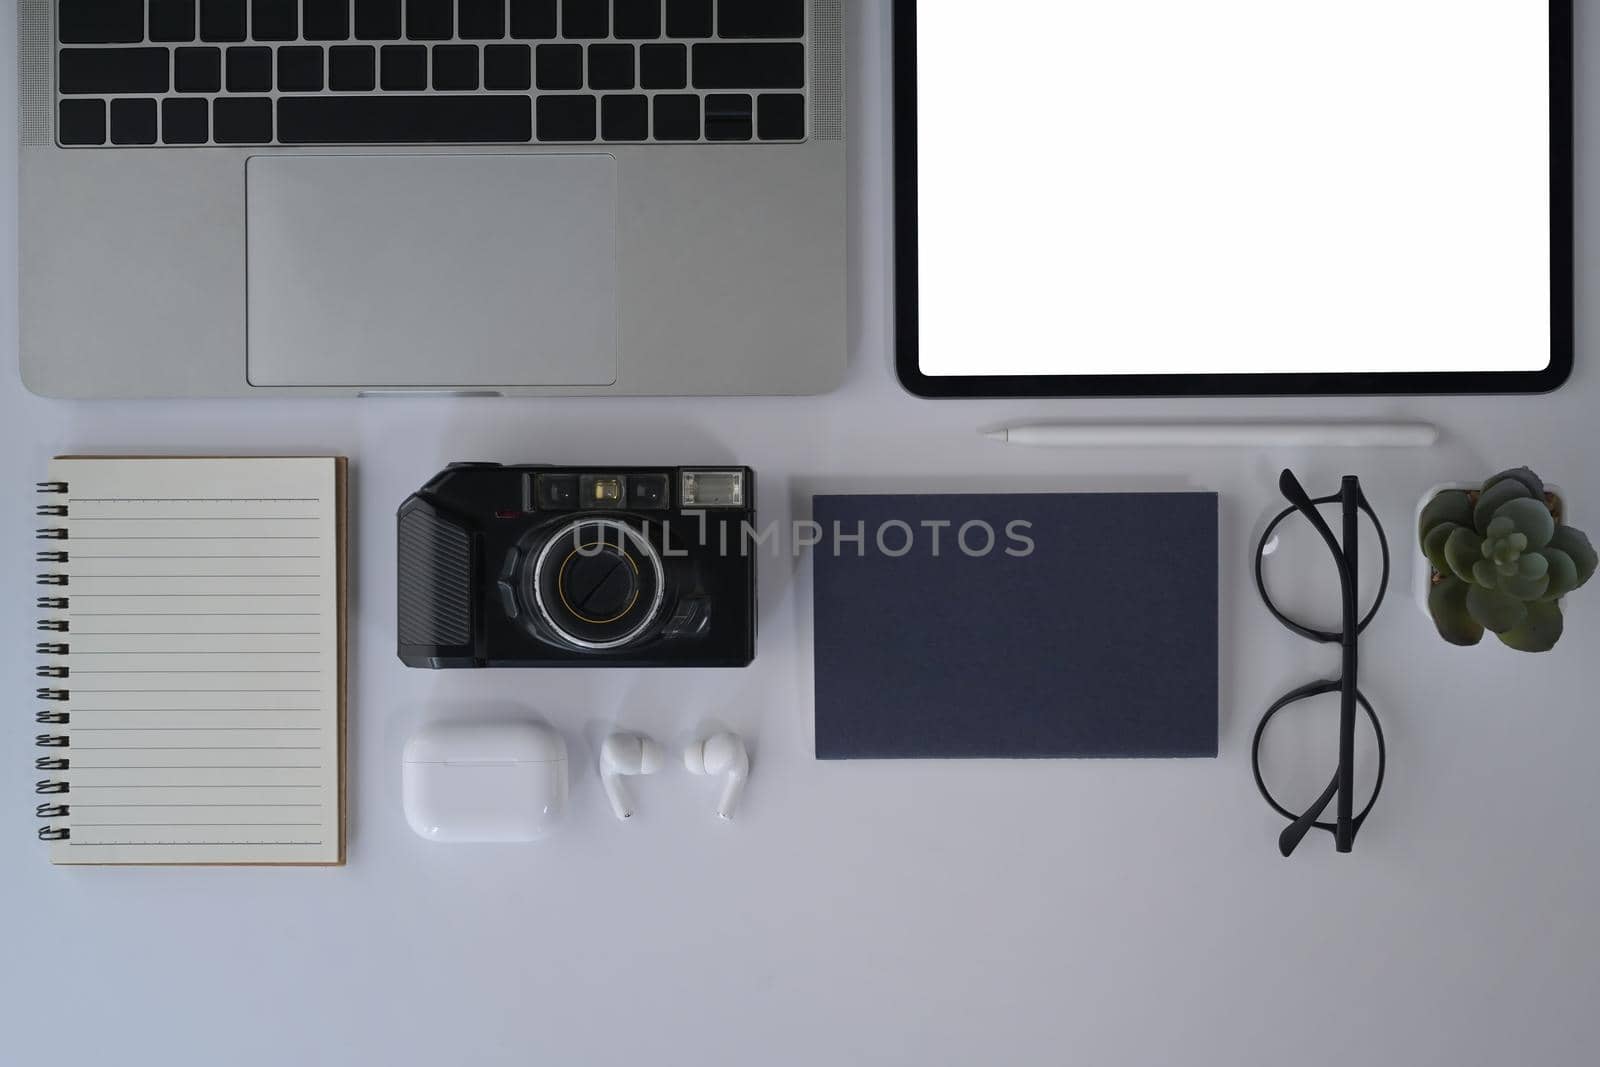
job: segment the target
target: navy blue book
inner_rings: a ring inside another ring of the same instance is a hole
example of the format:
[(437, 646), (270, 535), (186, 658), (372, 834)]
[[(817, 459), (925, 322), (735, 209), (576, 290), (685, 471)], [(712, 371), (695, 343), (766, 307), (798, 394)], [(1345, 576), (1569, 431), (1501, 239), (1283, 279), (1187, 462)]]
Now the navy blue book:
[(1140, 757), (1215, 757), (1218, 743), (1218, 504), (1212, 493), (1140, 493), (1136, 494), (818, 495), (812, 501), (822, 540), (814, 548), (815, 744), (820, 759)]

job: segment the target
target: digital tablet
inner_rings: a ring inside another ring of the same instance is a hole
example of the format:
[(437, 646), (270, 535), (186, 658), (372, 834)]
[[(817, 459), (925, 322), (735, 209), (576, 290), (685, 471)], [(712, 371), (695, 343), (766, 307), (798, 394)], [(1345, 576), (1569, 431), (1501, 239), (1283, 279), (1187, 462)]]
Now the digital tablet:
[(1538, 392), (1556, 388), (1570, 375), (1574, 349), (1572, 0), (1351, 0), (1335, 5), (1273, 0), (1064, 0), (1016, 6), (894, 1), (897, 369), (908, 389), (923, 396), (1118, 396)]

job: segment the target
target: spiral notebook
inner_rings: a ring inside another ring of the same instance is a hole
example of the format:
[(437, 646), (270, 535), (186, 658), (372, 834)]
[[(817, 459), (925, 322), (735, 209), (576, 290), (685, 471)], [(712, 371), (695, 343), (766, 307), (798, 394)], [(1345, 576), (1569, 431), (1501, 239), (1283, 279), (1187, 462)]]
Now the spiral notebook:
[(52, 862), (68, 864), (340, 864), (344, 857), (345, 461), (339, 458), (217, 458), (63, 457), (52, 460), (37, 511), (41, 518), (38, 583), (49, 588), (39, 599), (39, 699), (38, 814)]

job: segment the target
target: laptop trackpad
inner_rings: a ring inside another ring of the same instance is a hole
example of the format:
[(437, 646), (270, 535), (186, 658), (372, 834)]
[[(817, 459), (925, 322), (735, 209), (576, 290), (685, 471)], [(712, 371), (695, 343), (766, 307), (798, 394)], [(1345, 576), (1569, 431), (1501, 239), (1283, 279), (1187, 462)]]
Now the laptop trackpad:
[(247, 164), (248, 238), (248, 380), (254, 386), (427, 387), (612, 384), (616, 378), (618, 352), (616, 160), (606, 155), (530, 156), (324, 156), (254, 156)]

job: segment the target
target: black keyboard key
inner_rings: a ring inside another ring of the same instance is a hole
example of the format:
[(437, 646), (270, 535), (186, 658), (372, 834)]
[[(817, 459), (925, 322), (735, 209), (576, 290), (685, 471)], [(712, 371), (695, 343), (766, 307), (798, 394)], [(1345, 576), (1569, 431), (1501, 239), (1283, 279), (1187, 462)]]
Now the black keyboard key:
[(478, 48), (473, 45), (437, 45), (432, 50), (432, 71), (433, 89), (443, 91), (475, 91), (479, 84), (479, 71)]
[(266, 92), (272, 89), (272, 50), (264, 47), (235, 47), (226, 50), (226, 84), (228, 92), (237, 93)]
[(694, 141), (700, 139), (700, 98), (695, 95), (659, 95), (654, 98), (654, 133), (656, 141)]
[(174, 82), (178, 92), (220, 92), (222, 77), (222, 54), (220, 49), (212, 47), (186, 47), (174, 49)]
[(396, 40), (402, 37), (402, 0), (355, 0), (354, 35), (359, 40)]
[(588, 46), (588, 84), (591, 89), (609, 90), (618, 89), (631, 89), (635, 87), (635, 72), (634, 49), (633, 45), (597, 44)]
[(609, 0), (562, 0), (562, 36), (569, 39), (595, 39), (609, 36)]
[(252, 38), (257, 41), (292, 41), (298, 37), (298, 0), (252, 0)]
[(705, 109), (704, 122), (706, 139), (710, 141), (750, 141), (753, 133), (753, 98), (747, 94), (708, 94), (705, 99)]
[(526, 45), (490, 45), (485, 47), (483, 78), (484, 88), (490, 90), (515, 91), (525, 91), (531, 88), (531, 48)]
[(277, 85), (281, 92), (320, 92), (324, 84), (323, 49), (319, 46), (286, 46), (277, 50)]
[(774, 88), (801, 88), (805, 85), (804, 48), (801, 44), (696, 43), (693, 47), (694, 87), (705, 89)]
[(757, 135), (762, 140), (799, 140), (804, 138), (806, 130), (805, 107), (805, 97), (799, 94), (762, 94), (757, 99)]
[(659, 37), (661, 29), (661, 0), (614, 0), (613, 35), (620, 39), (646, 39)]
[(143, 41), (145, 28), (143, 0), (60, 0), (57, 13), (57, 29), (60, 42), (66, 44), (134, 43)]
[(406, 37), (412, 40), (447, 40), (453, 36), (453, 0), (406, 0)]
[(605, 141), (642, 141), (648, 139), (648, 97), (641, 95), (609, 95), (601, 99), (601, 135)]
[(681, 89), (687, 87), (687, 48), (681, 44), (648, 44), (640, 47), (640, 86), (646, 89)]
[(288, 144), (412, 143), (495, 143), (528, 142), (532, 136), (531, 100), (525, 96), (368, 96), (362, 97), (306, 96), (278, 98), (279, 141)]
[(397, 45), (381, 47), (381, 87), (386, 91), (421, 90), (427, 88), (427, 48), (422, 46)]
[(669, 37), (694, 38), (711, 37), (713, 29), (713, 0), (667, 0), (666, 13), (666, 32)]
[(376, 48), (366, 45), (341, 45), (328, 48), (328, 85), (330, 90), (337, 92), (356, 92), (371, 91), (376, 88)]
[[(235, 98), (221, 97), (214, 102), (214, 140), (220, 144), (267, 144), (273, 140), (273, 122), (272, 99), (263, 97), (253, 98)], [(289, 99), (303, 100), (316, 98), (298, 97)]]
[(149, 0), (149, 39), (154, 42), (173, 43), (193, 41), (196, 35), (196, 9), (195, 0)]
[(510, 0), (510, 29), (512, 37), (520, 39), (549, 39), (557, 37), (557, 0)]
[(114, 145), (151, 145), (157, 142), (157, 107), (155, 99), (121, 99), (112, 101), (110, 107), (110, 140)]
[(60, 93), (67, 94), (146, 93), (166, 93), (169, 87), (167, 49), (146, 47), (113, 49), (67, 48), (60, 50), (58, 60)]
[(803, 38), (805, 30), (805, 0), (718, 0), (718, 35), (725, 38)]
[(583, 46), (572, 44), (538, 45), (536, 59), (536, 84), (539, 89), (548, 90), (577, 89), (582, 88)]
[(162, 101), (161, 110), (162, 142), (171, 145), (190, 145), (207, 143), (209, 136), (208, 102), (198, 98), (169, 98)]
[(538, 139), (542, 142), (582, 142), (596, 140), (596, 99), (586, 95), (540, 97), (537, 102), (537, 123)]
[(200, 0), (200, 35), (202, 40), (210, 42), (235, 42), (245, 40), (247, 35), (246, 0)]
[(470, 40), (486, 40), (503, 38), (505, 34), (505, 5), (503, 0), (459, 0), (458, 11), (458, 37)]
[(63, 145), (102, 145), (106, 138), (106, 111), (104, 102), (98, 99), (84, 100), (60, 100), (58, 107), (58, 140)]
[(339, 41), (349, 38), (349, 4), (337, 0), (304, 0), (302, 15), (302, 34), (307, 41)]

